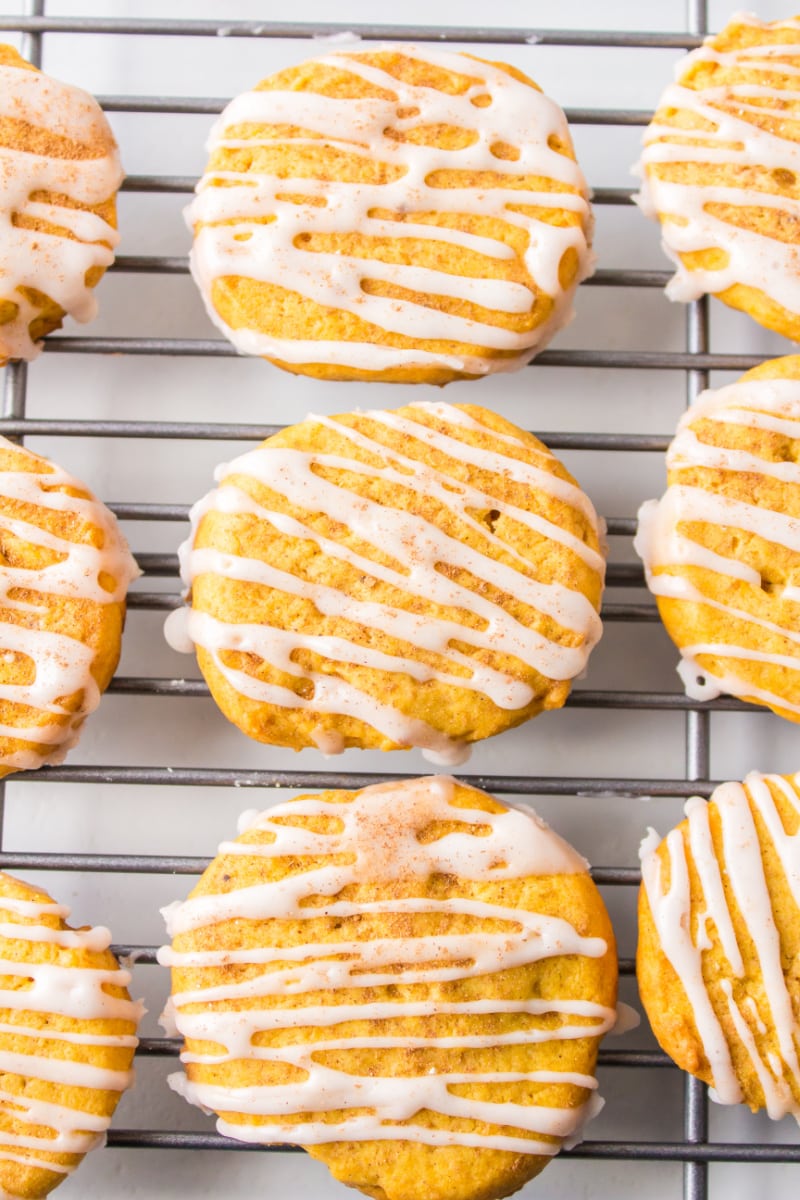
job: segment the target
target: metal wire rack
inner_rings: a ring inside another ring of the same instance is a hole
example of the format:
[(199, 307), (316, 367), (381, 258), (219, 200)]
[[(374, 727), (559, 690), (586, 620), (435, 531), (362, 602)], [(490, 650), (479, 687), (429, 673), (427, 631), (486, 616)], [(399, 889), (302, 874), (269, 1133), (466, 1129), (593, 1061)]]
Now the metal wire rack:
[[(473, 774), (464, 776), (477, 786), (500, 794), (567, 796), (640, 795), (677, 797), (710, 793), (710, 712), (747, 712), (749, 707), (728, 698), (698, 705), (675, 691), (575, 690), (568, 703), (573, 708), (685, 712), (685, 774), (683, 778), (569, 777)], [(223, 30), (229, 38), (308, 38), (352, 32), (362, 39), (472, 43), (504, 45), (536, 41), (543, 45), (587, 47), (693, 48), (706, 32), (705, 0), (689, 0), (687, 33), (616, 32), (356, 24), (226, 21)], [(800, 1163), (800, 1145), (710, 1142), (705, 1087), (686, 1077), (681, 1141), (588, 1140), (568, 1153), (573, 1157), (683, 1162), (685, 1200), (703, 1200), (708, 1194), (708, 1166), (717, 1162)], [(156, 784), (177, 787), (354, 788), (403, 774), (356, 772), (66, 764), (14, 779), (87, 784)], [(109, 438), (259, 440), (277, 427), (248, 423), (113, 419), (33, 419), (26, 416), (27, 365), (15, 363), (6, 369), (0, 421), (0, 432), (15, 439), (30, 436)], [(702, 300), (687, 307), (684, 351), (604, 350), (549, 350), (536, 359), (539, 366), (684, 371), (688, 402), (707, 384), (709, 370), (746, 370), (761, 361), (760, 356), (711, 352), (706, 304)], [(0, 30), (21, 33), (23, 54), (39, 64), (44, 37), (53, 33), (218, 37), (221, 21), (201, 20), (57, 17), (46, 15), (45, 0), (32, 0), (24, 17), (0, 16)], [(195, 856), (2, 851), (5, 785), (0, 781), (0, 865), (7, 868), (155, 875), (197, 875), (207, 861)], [(97, 355), (234, 356), (233, 348), (219, 339), (58, 336), (47, 339), (46, 355)], [(112, 1129), (109, 1146), (135, 1148), (254, 1150), (210, 1132)], [(554, 450), (645, 451), (663, 453), (669, 435), (567, 432), (546, 435)], [(225, 101), (209, 98), (108, 95), (99, 98), (107, 112), (214, 114)], [(203, 681), (132, 676), (115, 678), (109, 691), (134, 696), (200, 697), (208, 694)], [(189, 505), (143, 502), (111, 504), (119, 518), (143, 524), (186, 519)], [(669, 271), (602, 269), (584, 286), (662, 288)], [(643, 126), (650, 114), (626, 109), (572, 108), (566, 114), (574, 125)], [(187, 261), (182, 257), (121, 255), (113, 268), (115, 272), (160, 275), (187, 273)], [(195, 182), (191, 177), (142, 174), (127, 177), (123, 190), (140, 193), (190, 193)], [(669, 1060), (659, 1051), (605, 1049), (600, 1056), (601, 1066), (671, 1068)], [(659, 618), (652, 603), (607, 602), (602, 613), (606, 622), (654, 622)], [(177, 577), (177, 555), (145, 551), (136, 554), (147, 578)], [(131, 610), (168, 610), (180, 602), (176, 591), (139, 590), (128, 599)], [(597, 883), (631, 889), (640, 882), (637, 869), (612, 865), (594, 870)], [(639, 565), (612, 562), (607, 579), (612, 586), (638, 588), (644, 583)], [(168, 1038), (143, 1038), (138, 1054), (151, 1057), (176, 1056), (178, 1043)], [(593, 201), (600, 205), (629, 205), (632, 188), (596, 188)], [(115, 950), (145, 963), (155, 963), (155, 946), (118, 945)], [(611, 535), (632, 535), (635, 520), (620, 516), (608, 521)], [(622, 975), (634, 974), (632, 958), (620, 962)]]

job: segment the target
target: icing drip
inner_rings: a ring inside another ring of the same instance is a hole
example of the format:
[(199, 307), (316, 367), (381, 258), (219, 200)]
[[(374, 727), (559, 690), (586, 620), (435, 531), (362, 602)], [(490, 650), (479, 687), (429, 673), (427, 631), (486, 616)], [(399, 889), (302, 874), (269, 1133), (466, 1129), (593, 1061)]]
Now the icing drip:
[[(102, 216), (75, 206), (97, 206), (113, 197), (123, 178), (116, 145), (105, 117), (94, 99), (85, 92), (35, 71), (11, 66), (0, 66), (0, 117), (23, 122), (50, 135), (98, 150), (94, 156), (75, 158), (45, 155), (0, 144), (0, 171), (3, 183), (0, 211), (0, 275), (3, 299), (19, 306), (14, 319), (0, 325), (0, 358), (34, 359), (42, 346), (32, 341), (28, 325), (40, 315), (40, 309), (18, 289), (29, 288), (46, 295), (80, 323), (93, 319), (98, 306), (86, 279), (87, 273), (110, 266), (120, 235)], [(61, 232), (49, 232), (16, 224), (18, 218), (47, 222)], [(36, 193), (48, 193), (47, 199), (32, 200)]]
[[(598, 521), (590, 502), (576, 485), (551, 473), (552, 456), (514, 438), (500, 438), (543, 465), (473, 445), (458, 437), (460, 429), (494, 435), (486, 426), (447, 404), (413, 405), (448, 425), (446, 432), (390, 412), (372, 411), (364, 414), (389, 436), (401, 434), (400, 451), (333, 418), (315, 416), (308, 419), (348, 441), (354, 457), (265, 445), (217, 469), (218, 487), (192, 509), (192, 533), (179, 551), (185, 587), (206, 573), (268, 588), (311, 601), (320, 615), (345, 620), (439, 656), (449, 667), (437, 667), (345, 637), (312, 634), (264, 623), (229, 623), (208, 612), (186, 608), (171, 612), (165, 627), (166, 638), (177, 651), (203, 646), (229, 684), (245, 697), (282, 707), (356, 717), (399, 746), (420, 746), (434, 762), (452, 765), (465, 760), (467, 747), (334, 674), (305, 670), (292, 658), (299, 647), (313, 650), (328, 660), (407, 675), (421, 684), (432, 680), (481, 693), (499, 708), (512, 711), (529, 705), (535, 694), (526, 682), (454, 646), (466, 642), (480, 651), (508, 654), (552, 680), (570, 680), (582, 672), (601, 633), (601, 621), (590, 601), (567, 583), (537, 581), (532, 564), (472, 513), (492, 509), (572, 552), (603, 579), (604, 559), (582, 540), (536, 512), (518, 508), (502, 499), (504, 479), (511, 479), (575, 508), (598, 534)], [(267, 561), (196, 546), (198, 526), (208, 512), (251, 515), (282, 536), (313, 543), (336, 564), (349, 564), (368, 577), (386, 583), (409, 598), (409, 608), (355, 598), (334, 586), (298, 576)], [(431, 497), (503, 556), (503, 562), (405, 507), (368, 498), (371, 482), (382, 481), (412, 493), (419, 508)], [(445, 563), (493, 584), (574, 634), (552, 639), (521, 623), (502, 604), (454, 580), (437, 568)], [(314, 684), (313, 698), (259, 679), (224, 662), (225, 651), (251, 652), (288, 675), (310, 678)], [(446, 466), (429, 465), (413, 455), (415, 441), (458, 462), (465, 461), (499, 478), (491, 493), (458, 480)], [(310, 514), (329, 513), (346, 531), (399, 563), (400, 568), (382, 563), (316, 531)], [(308, 520), (265, 508), (228, 478), (246, 475), (309, 514)], [(457, 620), (413, 611), (419, 600), (478, 614), (486, 622), (483, 629), (468, 628)], [(358, 483), (328, 480), (319, 468), (341, 468)], [(312, 738), (327, 754), (343, 748), (342, 741), (321, 740), (318, 728)], [(359, 453), (381, 458), (376, 467), (354, 456)]]
[(623, 1002), (618, 1002), (616, 1009), (616, 1021), (612, 1031), (615, 1036), (622, 1036), (638, 1028), (641, 1023), (641, 1017), (638, 1011), (631, 1006)]
[[(0, 655), (24, 654), (35, 667), (32, 681), (25, 683), (0, 683), (0, 700), (14, 704), (14, 723), (0, 725), (0, 738), (18, 739), (37, 746), (0, 754), (0, 766), (16, 769), (33, 769), (45, 763), (59, 762), (76, 741), (83, 721), (99, 704), (100, 692), (92, 673), (95, 651), (74, 637), (47, 629), (48, 596), (100, 604), (123, 604), (129, 583), (140, 574), (112, 513), (95, 498), (70, 495), (56, 488), (70, 488), (86, 493), (84, 485), (57, 466), (0, 437), (0, 450), (24, 457), (23, 469), (0, 470), (0, 536), (6, 533), (30, 546), (58, 554), (58, 559), (39, 569), (0, 564), (0, 645)], [(101, 532), (101, 546), (75, 541), (42, 527), (51, 515), (73, 518), (78, 527), (89, 525)], [(63, 719), (46, 725), (32, 724), (28, 707)], [(61, 700), (80, 691), (83, 697), (77, 709), (66, 708)], [(38, 510), (35, 517), (23, 520), (15, 514), (22, 504)], [(20, 599), (19, 591), (35, 593), (33, 599)], [(19, 613), (19, 621), (7, 619)]]
[[(655, 596), (703, 607), (736, 623), (717, 627), (721, 636), (708, 643), (682, 646), (679, 670), (689, 696), (706, 701), (726, 692), (746, 697), (800, 716), (800, 624), (793, 606), (800, 598), (800, 520), (775, 508), (775, 492), (767, 490), (771, 479), (791, 489), (800, 484), (800, 471), (796, 463), (770, 460), (770, 434), (800, 441), (800, 382), (788, 379), (744, 380), (719, 390), (703, 392), (682, 417), (667, 456), (670, 485), (660, 501), (648, 501), (639, 509), (639, 526), (634, 545), (645, 566), (648, 586)], [(702, 527), (742, 530), (781, 548), (785, 581), (771, 594), (763, 591), (761, 572), (743, 560), (709, 549), (710, 536)], [(731, 449), (700, 439), (712, 436), (724, 442), (742, 427), (765, 433), (764, 451)], [(725, 473), (724, 495), (721, 484), (681, 481), (697, 469)], [(742, 663), (763, 664), (764, 672), (747, 679), (740, 674)], [(770, 671), (781, 667), (782, 691), (776, 694), (770, 682)], [(711, 422), (713, 433), (697, 433), (698, 422)], [(732, 493), (738, 476), (741, 480), (742, 500)], [(765, 486), (752, 486), (753, 476), (764, 480)], [(689, 532), (692, 522), (702, 528)], [(716, 659), (713, 672), (707, 659)]]
[[(0, 1075), (78, 1088), (120, 1093), (133, 1083), (133, 1071), (95, 1066), (92, 1047), (135, 1049), (138, 1041), (133, 1033), (144, 1011), (141, 1003), (108, 994), (105, 984), (125, 988), (131, 979), (128, 971), (69, 965), (69, 952), (95, 952), (107, 949), (112, 937), (106, 928), (67, 930), (36, 923), (44, 917), (68, 917), (69, 908), (45, 902), (17, 900), (0, 895), (0, 913), (5, 918), (0, 927), (0, 1010), (6, 1019), (0, 1025)], [(84, 1154), (102, 1143), (111, 1117), (50, 1099), (38, 1098), (36, 1088), (17, 1091), (7, 1086), (0, 1088), (0, 1117), (23, 1126), (23, 1132), (0, 1129), (0, 1160), (66, 1176), (75, 1166), (49, 1160), (48, 1154)], [(131, 1033), (99, 1032), (96, 1027), (72, 1032), (62, 1030), (46, 1017), (67, 1017), (84, 1022), (115, 1020), (131, 1023)], [(44, 942), (52, 948), (47, 961), (31, 961)], [(44, 1014), (45, 1020), (40, 1028), (30, 1022), (30, 1014)]]
[[(643, 178), (637, 201), (647, 216), (660, 219), (664, 250), (677, 269), (666, 290), (669, 299), (689, 302), (708, 292), (718, 293), (738, 284), (759, 290), (793, 314), (800, 314), (800, 281), (796, 259), (796, 237), (789, 241), (733, 223), (719, 208), (732, 205), (746, 219), (748, 210), (768, 210), (773, 222), (796, 226), (800, 206), (793, 196), (775, 192), (775, 183), (783, 178), (791, 188), (800, 174), (800, 145), (789, 136), (758, 127), (753, 119), (796, 121), (796, 105), (800, 97), (800, 39), (799, 35), (789, 42), (742, 47), (722, 53), (713, 48), (714, 37), (677, 63), (676, 82), (664, 91), (655, 118), (644, 134), (642, 159), (634, 171)], [(734, 75), (720, 86), (682, 86), (697, 64), (720, 64)], [(726, 169), (731, 180), (724, 183), (689, 182), (669, 175), (685, 164), (704, 172), (715, 167)], [(711, 249), (723, 252), (723, 260), (712, 267), (686, 266), (679, 256)], [(771, 25), (738, 14), (733, 24), (745, 23), (766, 31), (785, 29), (800, 34), (800, 25), (786, 20)], [(660, 114), (675, 110), (697, 120), (697, 128), (687, 128), (659, 120)], [(776, 62), (776, 56), (790, 60)]]
[[(439, 984), (467, 980), (562, 955), (604, 956), (608, 948), (602, 939), (582, 936), (564, 919), (456, 895), (439, 900), (412, 893), (436, 875), (456, 876), (466, 883), (585, 872), (589, 865), (528, 810), (453, 806), (454, 780), (438, 777), (370, 787), (344, 802), (304, 796), (242, 821), (258, 841), (223, 843), (220, 854), (246, 858), (314, 858), (304, 871), (236, 890), (195, 896), (164, 911), (171, 936), (198, 932), (202, 944), (221, 944), (211, 931), (229, 921), (334, 921), (324, 941), (268, 945), (272, 931), (267, 923), (257, 949), (161, 949), (158, 961), (177, 970), (191, 967), (198, 986), (172, 995), (171, 1013), (183, 1038), (224, 1048), (223, 1052), (183, 1051), (186, 1064), (223, 1064), (243, 1060), (286, 1064), (305, 1073), (298, 1082), (231, 1087), (176, 1075), (168, 1081), (174, 1089), (204, 1109), (270, 1119), (269, 1123), (218, 1121), (219, 1131), (241, 1140), (265, 1143), (403, 1139), (435, 1145), (469, 1145), (546, 1155), (557, 1153), (558, 1143), (540, 1138), (570, 1138), (596, 1106), (589, 1101), (570, 1108), (471, 1098), (451, 1091), (456, 1084), (553, 1083), (595, 1089), (594, 1076), (566, 1071), (471, 1070), (421, 1067), (415, 1076), (355, 1075), (338, 1061), (336, 1068), (318, 1057), (340, 1051), (410, 1049), (431, 1054), (448, 1048), (475, 1049), (600, 1037), (615, 1025), (616, 1010), (581, 999), (447, 999)], [(407, 927), (415, 914), (441, 913), (443, 932), (459, 917), (458, 932), (351, 939), (334, 933), (352, 918), (374, 913), (403, 918)], [(404, 896), (356, 904), (339, 898), (343, 890), (367, 881), (378, 884), (401, 880)], [(396, 1026), (403, 1018), (472, 1017), (468, 1032), (448, 1036)], [(412, 1120), (423, 1110), (504, 1127), (501, 1133), (425, 1127)], [(486, 1032), (485, 1020), (516, 1013), (534, 1020), (504, 1032)], [(430, 841), (419, 836), (434, 823), (456, 821), (462, 827)], [(219, 982), (220, 966), (253, 967), (240, 982)], [(358, 990), (400, 985), (403, 998), (383, 1000)], [(280, 1032), (313, 1027), (326, 1031), (319, 1039), (280, 1038)], [(368, 1017), (372, 1023), (369, 1034), (339, 1033), (338, 1027)], [(332, 1125), (314, 1114), (369, 1108)], [(294, 998), (292, 1006), (268, 1007), (269, 998)], [(257, 1034), (278, 1034), (267, 1044), (252, 1044)], [(328, 991), (336, 1002), (318, 1003), (314, 993)], [(332, 832), (314, 832), (323, 817)], [(559, 1014), (561, 1023), (534, 1021)], [(280, 1119), (301, 1114), (301, 1124)]]
[[(712, 1077), (715, 1099), (724, 1104), (741, 1103), (743, 1096), (731, 1049), (745, 1053), (761, 1085), (764, 1106), (773, 1120), (791, 1113), (800, 1124), (800, 1031), (782, 962), (780, 941), (762, 853), (769, 846), (777, 856), (796, 905), (800, 908), (800, 834), (787, 834), (771, 790), (776, 789), (800, 817), (799, 775), (790, 780), (753, 773), (743, 783), (726, 783), (716, 789), (711, 798), (721, 820), (720, 846), (713, 845), (707, 803), (698, 796), (687, 801), (688, 834), (677, 827), (666, 838), (670, 885), (664, 888), (661, 856), (657, 853), (658, 837), (652, 831), (641, 850), (643, 883), (661, 948), (681, 981)], [(708, 921), (712, 922), (718, 943), (728, 967), (703, 973), (703, 954), (713, 947), (708, 935)], [(746, 975), (741, 938), (733, 923), (731, 898), (756, 957)], [(686, 841), (702, 892), (702, 899), (692, 902)], [(692, 916), (701, 904), (706, 907), (701, 929), (692, 937)], [(762, 842), (753, 817), (757, 814), (766, 830), (767, 843)]]
[[(196, 235), (189, 263), (212, 320), (243, 353), (274, 357), (288, 363), (338, 364), (372, 372), (405, 365), (437, 366), (471, 374), (523, 366), (571, 317), (574, 286), (592, 271), (592, 258), (586, 241), (592, 226), (586, 183), (577, 164), (550, 144), (571, 144), (565, 115), (553, 101), (498, 67), (430, 47), (376, 46), (369, 53), (393, 52), (474, 79), (466, 91), (458, 95), (408, 83), (347, 53), (327, 55), (312, 61), (382, 88), (391, 98), (338, 99), (303, 90), (254, 90), (231, 101), (210, 133), (209, 151), (302, 146), (335, 150), (341, 156), (387, 164), (389, 179), (381, 184), (311, 177), (289, 178), (250, 166), (243, 170), (207, 169), (186, 216)], [(363, 341), (334, 342), (285, 338), (227, 324), (215, 309), (212, 292), (216, 280), (238, 276), (280, 286), (322, 306), (357, 316), (383, 333), (421, 339), (427, 348), (403, 348)], [(331, 254), (303, 248), (307, 235), (354, 234), (395, 243), (410, 238), (452, 246), (488, 260), (484, 277), (359, 256), (342, 248)], [(499, 263), (516, 257), (505, 240), (429, 223), (425, 214), (446, 214), (467, 224), (473, 216), (491, 217), (528, 234), (523, 263), (531, 285), (492, 277)], [(447, 297), (511, 315), (534, 312), (541, 292), (552, 300), (552, 312), (534, 328), (515, 333), (494, 322), (431, 308), (430, 297)], [(447, 187), (435, 185), (438, 170), (499, 175), (508, 183)], [(415, 135), (438, 125), (457, 128), (465, 136), (460, 149), (441, 150)], [(577, 279), (567, 290), (560, 286), (559, 266), (568, 252), (578, 259)], [(538, 207), (579, 215), (578, 223), (549, 224), (534, 213)], [(372, 282), (404, 288), (411, 298), (372, 294), (364, 285)], [(534, 191), (518, 184), (523, 177), (550, 182), (554, 191)], [(513, 145), (519, 155), (512, 163), (496, 156), (497, 144)], [(410, 220), (382, 219), (374, 210), (409, 216)], [(434, 346), (437, 341), (454, 343), (452, 351)], [(506, 352), (498, 362), (484, 350)], [(279, 128), (277, 133), (255, 131), (265, 125)]]

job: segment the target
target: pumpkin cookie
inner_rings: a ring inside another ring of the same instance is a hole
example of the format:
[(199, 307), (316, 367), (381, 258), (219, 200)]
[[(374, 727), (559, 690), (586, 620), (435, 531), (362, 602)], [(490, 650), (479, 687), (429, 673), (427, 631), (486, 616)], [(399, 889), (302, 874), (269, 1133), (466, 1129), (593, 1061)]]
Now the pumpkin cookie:
[(325, 55), (273, 75), (231, 102), (211, 132), (209, 162), (187, 216), (195, 235), (190, 265), (212, 320), (241, 352), (265, 357), (285, 369), (321, 378), (441, 383), (524, 366), (571, 317), (574, 289), (591, 271), (592, 220), (586, 183), (576, 162), (564, 112), (518, 69), (430, 46), (381, 45)]
[(800, 821), (800, 776), (765, 776), (753, 772), (741, 783), (726, 783), (716, 788), (709, 803), (697, 797), (686, 802), (686, 819), (662, 841), (653, 830), (643, 844), (637, 967), (640, 995), (659, 1043), (680, 1067), (714, 1087), (715, 1098), (725, 1104), (745, 1103), (754, 1111), (765, 1109), (772, 1119), (791, 1113), (800, 1122), (800, 976), (800, 903), (796, 843)]
[(643, 179), (638, 202), (645, 214), (660, 221), (664, 250), (676, 265), (676, 273), (666, 289), (672, 300), (690, 301), (708, 292), (792, 340), (800, 340), (800, 220), (798, 216), (800, 119), (800, 95), (797, 90), (797, 72), (800, 67), (800, 19), (763, 23), (751, 14), (738, 13), (722, 32), (709, 38), (678, 64), (677, 82), (667, 88), (644, 138), (644, 150), (637, 171)]
[(48, 893), (0, 873), (0, 1194), (5, 1197), (38, 1200), (59, 1185), (93, 1147), (100, 1146), (122, 1092), (133, 1083), (132, 1063), (143, 1005), (131, 1001), (127, 988), (130, 978), (109, 950), (110, 934), (104, 927), (73, 929), (64, 922), (70, 910), (53, 902)]
[(421, 747), (435, 763), (464, 761), (470, 744), (563, 703), (601, 633), (598, 611), (604, 574), (599, 525), (592, 505), (558, 461), (532, 436), (481, 408), (437, 403), (327, 417), (315, 416), (278, 434), (217, 472), (219, 486), (194, 508), (192, 534), (180, 553), (192, 606), (169, 615), (166, 634), (176, 649), (196, 650), (201, 668), (223, 713), (255, 740), (299, 749), (314, 745), (331, 754), (350, 746), (385, 749)]
[(34, 359), (41, 349), (41, 338), (61, 326), (66, 314), (84, 323), (95, 317), (97, 306), (92, 290), (113, 260), (117, 241), (115, 196), (123, 177), (113, 133), (97, 102), (84, 91), (53, 79), (31, 66), (9, 45), (0, 45), (0, 158), (3, 174), (0, 204), (0, 367), (12, 359)]
[(486, 794), (441, 776), (301, 797), (261, 813), (245, 814), (241, 837), (224, 845), (187, 900), (165, 911), (173, 943), (159, 957), (172, 968), (172, 1015), (185, 1041), (185, 1072), (169, 1080), (189, 1101), (219, 1114), (218, 1129), (230, 1137), (254, 1143), (299, 1143), (327, 1164), (337, 1179), (381, 1200), (486, 1200), (507, 1195), (538, 1173), (598, 1108), (594, 1072), (599, 1038), (615, 1024), (617, 966), (612, 927), (584, 860), (528, 809), (507, 808)]
[(667, 630), (682, 654), (679, 671), (691, 698), (707, 701), (724, 692), (769, 708), (792, 721), (800, 721), (800, 539), (797, 532), (800, 503), (800, 357), (792, 356), (764, 363), (730, 386), (703, 393), (683, 416), (667, 454), (669, 488), (660, 501), (648, 501), (639, 511), (639, 530), (635, 543)]
[(119, 658), (128, 584), (140, 573), (113, 514), (78, 481), (47, 460), (0, 437), (0, 778), (14, 771), (60, 762), (78, 739), (80, 728), (110, 681)]

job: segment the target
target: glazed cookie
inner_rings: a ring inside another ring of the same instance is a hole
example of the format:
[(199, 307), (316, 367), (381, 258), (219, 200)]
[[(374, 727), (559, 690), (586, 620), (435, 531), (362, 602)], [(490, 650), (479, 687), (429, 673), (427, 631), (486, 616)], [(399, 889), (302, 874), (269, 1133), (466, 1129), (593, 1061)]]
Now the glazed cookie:
[(321, 378), (441, 383), (524, 366), (571, 317), (574, 289), (592, 270), (592, 222), (586, 183), (576, 162), (564, 112), (517, 69), (429, 46), (382, 45), (328, 54), (278, 73), (232, 101), (211, 132), (209, 162), (187, 216), (195, 235), (190, 265), (212, 320), (242, 353), (260, 355), (288, 370)]
[(182, 571), (193, 605), (169, 615), (166, 635), (176, 649), (196, 650), (201, 668), (222, 711), (249, 736), (264, 742), (300, 749), (313, 744), (330, 754), (351, 746), (389, 750), (419, 746), (433, 762), (463, 762), (471, 742), (493, 735), (548, 708), (561, 707), (601, 633), (598, 611), (604, 574), (598, 521), (592, 505), (559, 462), (535, 438), (480, 407), (425, 403), (397, 410), (310, 417), (217, 471), (218, 488), (194, 506), (192, 535), (181, 551)]
[(747, 312), (762, 325), (800, 341), (800, 288), (797, 265), (800, 228), (796, 211), (800, 192), (800, 94), (797, 90), (797, 73), (800, 68), (800, 19), (790, 19), (767, 24), (750, 14), (738, 13), (728, 26), (678, 63), (677, 82), (667, 88), (644, 138), (644, 150), (637, 171), (643, 177), (638, 203), (647, 216), (660, 220), (664, 250), (678, 268), (666, 291), (672, 300), (690, 301), (711, 292), (730, 306)]
[(714, 1087), (715, 1099), (724, 1104), (744, 1103), (777, 1119), (790, 1112), (800, 1122), (800, 1022), (800, 975), (800, 886), (796, 847), (800, 817), (800, 776), (764, 776), (753, 772), (741, 783), (726, 783), (716, 788), (709, 803), (696, 796), (686, 803), (686, 819), (662, 841), (653, 830), (643, 844), (637, 970), (640, 995), (659, 1043), (680, 1067)]
[(0, 437), (0, 777), (15, 771), (60, 762), (77, 740), (85, 717), (96, 708), (102, 691), (108, 686), (119, 658), (127, 587), (140, 573), (112, 513), (78, 481), (48, 461)]
[(327, 1164), (336, 1178), (382, 1200), (484, 1200), (507, 1195), (539, 1172), (598, 1108), (594, 1074), (599, 1038), (615, 1024), (617, 966), (612, 928), (585, 861), (528, 809), (508, 809), (483, 792), (437, 777), (302, 797), (244, 817), (238, 841), (224, 844), (187, 901), (164, 910), (173, 942), (159, 957), (172, 968), (171, 1016), (185, 1040), (185, 1073), (170, 1077), (170, 1084), (191, 1102), (218, 1113), (220, 1132), (248, 1143), (299, 1143)]
[(65, 314), (83, 322), (93, 319), (97, 306), (92, 290), (112, 262), (117, 241), (115, 196), (123, 177), (115, 140), (105, 117), (95, 100), (82, 90), (50, 78), (23, 60), (12, 47), (0, 44), (0, 162), (3, 176), (0, 210), (0, 366), (10, 359), (32, 359), (39, 353), (43, 336), (61, 327)]
[(104, 1142), (104, 1136), (122, 1092), (133, 1083), (132, 1064), (143, 1005), (131, 1001), (127, 988), (130, 978), (110, 951), (110, 931), (101, 927), (74, 930), (64, 922), (70, 910), (53, 902), (48, 894), (0, 872), (0, 1194), (10, 1200), (43, 1198), (79, 1165), (85, 1153)]
[(800, 722), (800, 539), (797, 534), (800, 500), (800, 357), (791, 356), (762, 364), (731, 386), (703, 393), (682, 418), (667, 454), (669, 488), (660, 501), (648, 501), (640, 510), (636, 548), (644, 561), (649, 588), (657, 597), (660, 614), (682, 657), (679, 670), (689, 696), (704, 701), (725, 693), (762, 705), (791, 720)]

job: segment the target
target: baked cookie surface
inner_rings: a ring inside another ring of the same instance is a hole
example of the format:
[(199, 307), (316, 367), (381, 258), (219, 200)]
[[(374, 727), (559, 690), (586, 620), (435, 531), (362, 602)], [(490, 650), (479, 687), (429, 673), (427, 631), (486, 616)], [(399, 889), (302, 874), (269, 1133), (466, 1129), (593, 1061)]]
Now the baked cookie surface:
[(782, 777), (752, 772), (742, 783), (725, 783), (715, 790), (709, 803), (697, 796), (686, 803), (686, 819), (662, 841), (653, 830), (641, 847), (643, 885), (640, 892), (637, 974), (641, 998), (659, 1043), (679, 1066), (712, 1086), (721, 1104), (743, 1103), (776, 1119), (790, 1113), (800, 1122), (800, 979), (796, 968), (800, 957), (800, 897), (797, 844), (800, 821), (800, 775)]
[(676, 82), (667, 88), (644, 138), (644, 148), (638, 170), (643, 179), (638, 204), (647, 215), (660, 221), (663, 248), (678, 268), (666, 291), (672, 300), (690, 301), (708, 292), (794, 341), (800, 340), (800, 220), (797, 208), (800, 191), (800, 95), (797, 90), (797, 72), (800, 67), (800, 19), (763, 23), (751, 14), (738, 13), (722, 32), (709, 38), (678, 64)]
[(77, 480), (47, 460), (0, 437), (0, 777), (14, 771), (59, 762), (76, 742), (85, 717), (94, 710), (112, 677), (119, 658), (128, 584), (140, 573), (113, 514)]
[(187, 216), (195, 235), (190, 265), (212, 320), (242, 353), (260, 355), (288, 370), (321, 378), (440, 383), (523, 366), (571, 316), (574, 289), (592, 270), (592, 222), (586, 183), (576, 162), (564, 112), (517, 69), (428, 46), (382, 45), (327, 54), (269, 77), (231, 102), (211, 132), (209, 162)]
[(113, 133), (97, 102), (86, 92), (46, 76), (24, 60), (9, 45), (0, 45), (0, 161), (3, 181), (0, 193), (0, 367), (11, 359), (32, 359), (39, 353), (43, 336), (61, 327), (65, 314), (83, 322), (93, 319), (98, 306), (92, 290), (113, 260), (117, 241), (115, 196), (123, 177)]
[(178, 649), (193, 650), (222, 713), (255, 740), (300, 749), (314, 744), (328, 754), (352, 747), (391, 749), (420, 746), (434, 762), (462, 762), (470, 744), (562, 704), (600, 634), (599, 608), (604, 572), (599, 525), (592, 505), (558, 461), (532, 436), (482, 408), (437, 403), (327, 417), (313, 416), (217, 471), (219, 486), (193, 509), (193, 532), (181, 551), (183, 579), (191, 591), (192, 608), (178, 610), (167, 619), (167, 638)]
[(297, 798), (262, 813), (244, 814), (240, 838), (224, 845), (187, 900), (164, 910), (173, 942), (159, 956), (172, 970), (171, 1015), (185, 1041), (183, 1073), (169, 1083), (192, 1102), (218, 1113), (221, 1133), (253, 1143), (298, 1143), (326, 1162), (336, 1178), (380, 1200), (490, 1200), (510, 1193), (536, 1174), (597, 1109), (594, 1073), (599, 1038), (616, 1023), (616, 955), (610, 921), (583, 859), (528, 809), (509, 809), (489, 796), (443, 776)]
[(639, 510), (639, 530), (634, 544), (645, 565), (649, 589), (655, 594), (665, 628), (682, 653), (679, 671), (691, 698), (707, 701), (725, 692), (768, 708), (792, 721), (800, 721), (800, 541), (796, 532), (800, 506), (800, 357), (791, 356), (764, 363), (728, 387), (702, 393), (680, 420), (677, 434), (667, 453), (668, 489), (660, 501), (649, 501)]
[(127, 988), (130, 979), (108, 948), (111, 938), (105, 927), (74, 929), (64, 923), (70, 909), (54, 903), (47, 893), (0, 872), (0, 1195), (35, 1200), (46, 1195), (77, 1167), (86, 1152), (104, 1143), (104, 1135), (122, 1092), (133, 1083), (132, 1064), (143, 1005), (131, 1001)]

